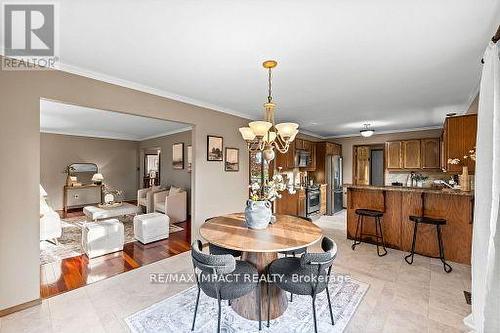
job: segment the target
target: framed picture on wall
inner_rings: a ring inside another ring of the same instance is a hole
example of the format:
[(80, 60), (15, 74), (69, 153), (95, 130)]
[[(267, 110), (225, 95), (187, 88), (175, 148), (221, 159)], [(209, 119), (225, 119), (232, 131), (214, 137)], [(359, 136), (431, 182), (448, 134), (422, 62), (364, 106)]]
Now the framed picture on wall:
[(239, 170), (239, 149), (237, 148), (232, 148), (226, 147), (225, 150), (225, 171), (234, 172), (240, 171)]
[(190, 144), (187, 148), (187, 171), (190, 172), (192, 171), (192, 147)]
[(173, 168), (176, 169), (184, 169), (184, 143), (177, 143), (172, 145), (172, 160)]
[(214, 136), (208, 135), (207, 138), (207, 161), (223, 161), (223, 138), (218, 136)]

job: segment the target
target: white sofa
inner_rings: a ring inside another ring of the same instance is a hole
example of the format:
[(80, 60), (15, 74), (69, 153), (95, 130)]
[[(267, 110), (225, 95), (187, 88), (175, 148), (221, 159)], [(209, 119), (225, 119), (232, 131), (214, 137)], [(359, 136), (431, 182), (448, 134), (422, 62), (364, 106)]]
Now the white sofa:
[(184, 222), (187, 218), (187, 192), (184, 190), (173, 186), (167, 191), (163, 191), (154, 193), (154, 211), (159, 212), (165, 214), (169, 217), (171, 223)]
[(57, 239), (61, 237), (62, 233), (62, 226), (59, 214), (52, 209), (48, 204), (46, 200), (47, 194), (41, 185), (40, 186), (40, 241), (49, 241), (54, 242), (56, 245), (58, 241)]
[(144, 207), (145, 213), (150, 213), (154, 212), (154, 199), (153, 197), (154, 193), (161, 191), (165, 191), (166, 189), (162, 187), (158, 186), (154, 186), (149, 188), (139, 189), (137, 192), (137, 206), (142, 209), (142, 207)]

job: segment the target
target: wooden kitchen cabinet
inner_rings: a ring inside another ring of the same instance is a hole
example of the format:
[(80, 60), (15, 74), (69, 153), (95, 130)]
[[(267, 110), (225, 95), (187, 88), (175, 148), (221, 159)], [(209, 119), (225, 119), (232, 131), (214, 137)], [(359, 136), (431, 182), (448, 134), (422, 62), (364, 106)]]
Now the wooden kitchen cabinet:
[(422, 169), (440, 169), (440, 142), (439, 138), (430, 138), (428, 139), (421, 139), (421, 163)]
[(289, 149), (287, 153), (283, 154), (277, 151), (275, 151), (276, 155), (274, 163), (275, 163), (276, 167), (277, 168), (281, 167), (283, 171), (288, 170), (292, 170), (295, 166), (295, 141), (290, 144)]
[(319, 142), (321, 143), (317, 143), (318, 149), (320, 145), (321, 146), (324, 146), (324, 155), (328, 156), (329, 155), (342, 155), (342, 146), (338, 144), (330, 142)]
[(337, 155), (342, 156), (342, 149), (341, 145), (330, 142), (316, 142), (315, 161), (316, 168), (312, 175), (316, 183), (323, 184), (321, 183), (326, 183), (326, 157), (328, 156)]
[(407, 140), (402, 142), (402, 163), (404, 169), (421, 169), (421, 140)]
[(389, 141), (391, 142), (386, 142), (386, 168), (389, 169), (402, 169), (402, 142), (400, 141)]
[(303, 150), (305, 149), (304, 146), (304, 142), (305, 140), (297, 138), (294, 140), (295, 144), (295, 149), (299, 150)]
[[(456, 173), (460, 173), (462, 170), (462, 165), (458, 165), (448, 164), (448, 159), (452, 159), (457, 158), (464, 162), (464, 155), (470, 155), (469, 151), (476, 147), (477, 121), (477, 114), (465, 114), (467, 115), (448, 117), (446, 117), (443, 128), (443, 148), (441, 160), (441, 166), (444, 171)], [(470, 174), (474, 174), (475, 168), (475, 162), (470, 160), (465, 160), (465, 166), (467, 166)]]
[(325, 215), (327, 211), (327, 184), (321, 184), (320, 189), (320, 212), (319, 210), (320, 215)]
[(424, 139), (417, 139), (386, 142), (386, 168), (393, 170), (418, 170), (439, 169), (442, 159), (440, 155), (440, 138), (426, 138)]
[(307, 141), (304, 141), (304, 144), (305, 150), (309, 151), (310, 155), (310, 159), (309, 166), (304, 169), (307, 171), (315, 171), (316, 169), (316, 143)]
[(283, 191), (281, 198), (275, 201), (275, 212), (278, 214), (282, 214), (306, 217), (306, 195), (304, 189), (297, 189), (295, 194), (291, 194), (287, 191)]

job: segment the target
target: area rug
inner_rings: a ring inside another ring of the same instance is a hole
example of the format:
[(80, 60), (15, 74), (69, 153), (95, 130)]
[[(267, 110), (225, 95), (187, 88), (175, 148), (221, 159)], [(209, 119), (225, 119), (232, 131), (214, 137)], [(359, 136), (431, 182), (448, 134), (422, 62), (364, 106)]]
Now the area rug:
[[(124, 319), (132, 333), (164, 332), (189, 332), (191, 329), (198, 287), (194, 286), (182, 292), (151, 306)], [(318, 332), (343, 332), (356, 310), (369, 287), (368, 284), (352, 279), (336, 278), (330, 282), (330, 294), (332, 298), (332, 305), (335, 323), (332, 327), (325, 291), (318, 295), (316, 302)], [(312, 314), (312, 301), (310, 296), (302, 296), (294, 295), (293, 302), (289, 303), (286, 312), (280, 317), (272, 321), (269, 328), (265, 325), (266, 321), (263, 320), (262, 332), (285, 333), (314, 332), (314, 326)], [(217, 326), (217, 301), (207, 296), (201, 292), (200, 301), (196, 322), (195, 332), (216, 332)], [(221, 332), (241, 333), (252, 332), (258, 332), (258, 322), (248, 320), (240, 316), (224, 301), (222, 309), (221, 326)]]
[[(78, 256), (84, 253), (84, 252), (81, 246), (81, 227), (86, 221), (84, 216), (61, 219), (62, 227), (62, 235), (58, 240), (60, 244), (56, 245), (46, 241), (40, 242), (40, 263), (43, 264), (60, 261), (63, 259)], [(125, 243), (127, 243), (135, 241), (133, 229), (133, 216), (118, 217), (118, 220), (123, 223), (125, 235)], [(170, 233), (178, 232), (184, 230), (183, 228), (173, 224), (170, 224)]]

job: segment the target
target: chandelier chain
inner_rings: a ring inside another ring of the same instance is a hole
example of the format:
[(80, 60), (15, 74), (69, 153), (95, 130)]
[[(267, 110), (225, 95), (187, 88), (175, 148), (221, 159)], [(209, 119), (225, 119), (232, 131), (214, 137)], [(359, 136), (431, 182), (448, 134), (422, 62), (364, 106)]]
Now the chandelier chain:
[(268, 70), (268, 102), (271, 103), (272, 101), (272, 71), (270, 67)]

